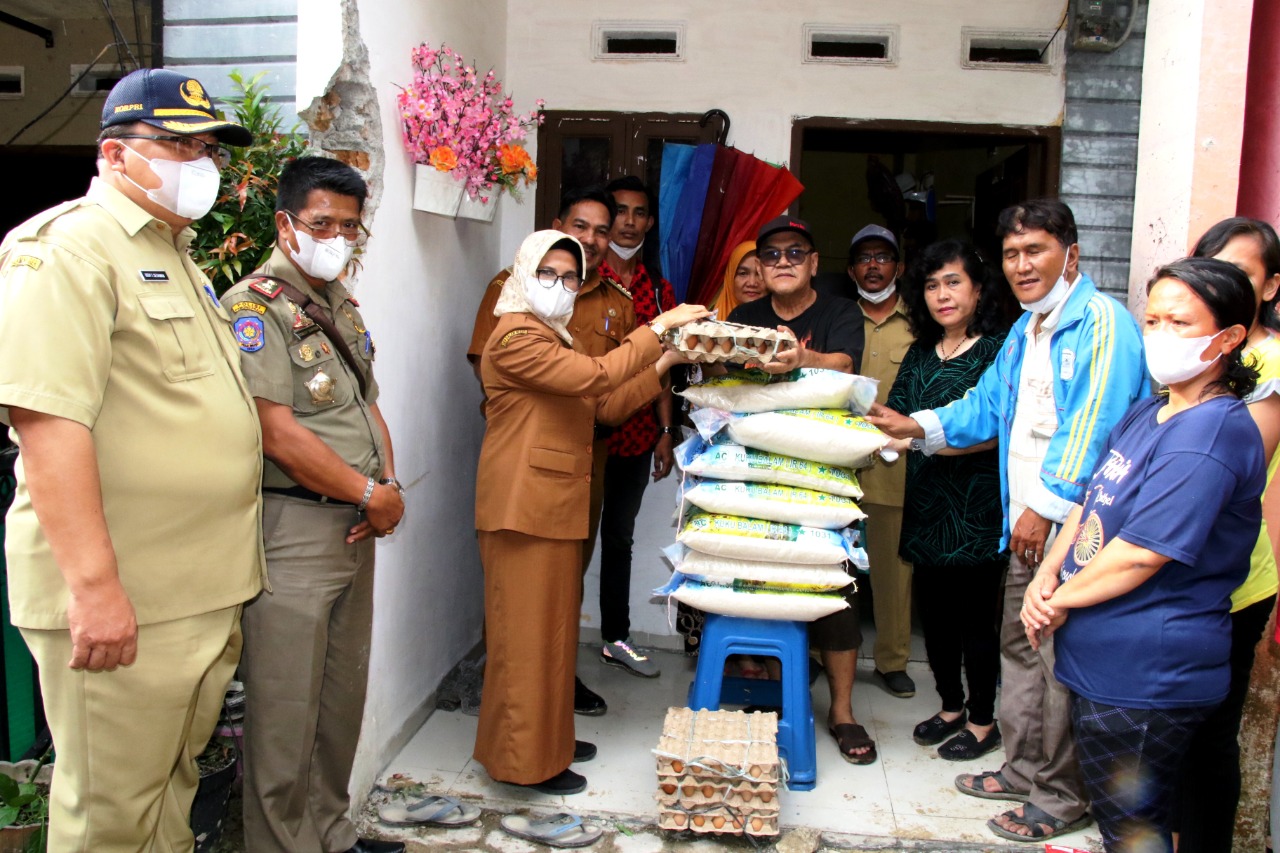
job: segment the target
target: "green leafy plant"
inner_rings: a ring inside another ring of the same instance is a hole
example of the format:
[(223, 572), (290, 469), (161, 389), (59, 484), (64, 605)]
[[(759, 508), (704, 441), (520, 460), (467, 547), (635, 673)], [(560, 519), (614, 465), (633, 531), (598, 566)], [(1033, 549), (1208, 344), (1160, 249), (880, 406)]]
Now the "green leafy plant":
[(19, 782), (7, 775), (0, 774), (0, 827), (12, 827), (21, 831), (22, 849), (28, 853), (42, 853), (47, 850), (49, 790), (47, 782), (37, 781), (42, 769), (51, 761), (53, 750), (51, 745), (35, 764), (25, 782)]
[(196, 262), (211, 280), (219, 295), (236, 281), (256, 268), (268, 252), (276, 233), (274, 215), (279, 174), (284, 164), (304, 154), (307, 144), (296, 125), (288, 131), (281, 131), (282, 121), (280, 109), (268, 101), (268, 88), (262, 81), (264, 71), (247, 80), (234, 70), (230, 75), (238, 95), (220, 101), (236, 122), (247, 128), (254, 136), (253, 145), (243, 148), (232, 148), (231, 162), (222, 172), (222, 193), (209, 215), (195, 223), (196, 237), (191, 247)]

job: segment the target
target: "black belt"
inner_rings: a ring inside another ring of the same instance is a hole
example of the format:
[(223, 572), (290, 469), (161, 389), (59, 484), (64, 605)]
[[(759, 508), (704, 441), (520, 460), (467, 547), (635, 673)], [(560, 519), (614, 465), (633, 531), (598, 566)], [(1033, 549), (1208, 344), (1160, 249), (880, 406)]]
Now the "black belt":
[(263, 492), (299, 498), (323, 504), (332, 504), (356, 507), (358, 505), (351, 502), (329, 497), (300, 486), (284, 488), (263, 487)]

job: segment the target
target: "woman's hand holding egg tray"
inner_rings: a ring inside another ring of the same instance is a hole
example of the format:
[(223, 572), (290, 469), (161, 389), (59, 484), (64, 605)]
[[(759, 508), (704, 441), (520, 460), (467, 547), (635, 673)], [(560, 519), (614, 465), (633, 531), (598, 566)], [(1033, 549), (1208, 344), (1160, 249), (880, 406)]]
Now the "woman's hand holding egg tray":
[(696, 321), (668, 333), (668, 341), (691, 362), (713, 363), (720, 362), (752, 362), (768, 364), (776, 360), (778, 354), (797, 347), (797, 340), (792, 332), (720, 321)]

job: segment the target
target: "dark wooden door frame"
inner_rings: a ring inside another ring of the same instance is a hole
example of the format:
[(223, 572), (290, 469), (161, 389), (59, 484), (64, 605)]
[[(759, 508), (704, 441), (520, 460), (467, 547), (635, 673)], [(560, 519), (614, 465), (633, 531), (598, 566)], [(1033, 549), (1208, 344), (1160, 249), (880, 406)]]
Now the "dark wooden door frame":
[(810, 117), (795, 120), (792, 124), (790, 170), (799, 180), (805, 131), (811, 129), (826, 129), (871, 132), (965, 136), (985, 138), (995, 144), (1028, 143), (1032, 158), (1031, 172), (1040, 176), (1041, 183), (1035, 195), (1045, 197), (1058, 197), (1060, 183), (1062, 132), (1061, 127), (1049, 127), (878, 119), (845, 119), (825, 117)]

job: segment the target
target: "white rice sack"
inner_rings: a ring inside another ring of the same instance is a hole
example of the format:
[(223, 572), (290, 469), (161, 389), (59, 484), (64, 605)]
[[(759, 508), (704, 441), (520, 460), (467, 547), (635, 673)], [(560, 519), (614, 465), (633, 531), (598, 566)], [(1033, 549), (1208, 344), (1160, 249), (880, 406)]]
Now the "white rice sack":
[(718, 557), (690, 550), (686, 552), (679, 564), (680, 573), (701, 581), (720, 584), (727, 584), (737, 580), (749, 581), (800, 588), (808, 588), (816, 591), (839, 589), (854, 583), (854, 578), (844, 571), (839, 564), (820, 566), (807, 566), (766, 563)]
[(697, 483), (686, 491), (684, 497), (693, 504), (713, 514), (743, 516), (831, 530), (843, 529), (866, 516), (852, 499), (813, 490), (773, 484), (710, 481)]
[(838, 594), (810, 594), (790, 592), (776, 592), (761, 590), (748, 591), (687, 581), (670, 594), (676, 600), (703, 611), (737, 617), (794, 621), (812, 621), (847, 608), (849, 604)]
[(747, 415), (731, 419), (727, 426), (728, 435), (736, 443), (780, 454), (853, 468), (867, 467), (871, 463), (872, 457), (889, 442), (889, 437), (863, 418), (848, 411), (829, 409), (800, 409)]
[(706, 554), (745, 560), (816, 565), (839, 563), (860, 556), (865, 562), (865, 553), (853, 545), (851, 531), (839, 532), (742, 517), (696, 513), (691, 516), (677, 535), (677, 540), (688, 547)]
[(827, 369), (802, 368), (779, 375), (773, 375), (757, 370), (744, 370), (713, 378), (685, 389), (681, 394), (696, 406), (714, 408), (737, 413), (755, 413), (788, 409), (818, 408), (847, 409), (855, 397), (855, 386), (869, 386), (870, 397), (874, 399), (878, 382), (874, 379)]
[(700, 477), (725, 480), (768, 483), (816, 490), (857, 500), (864, 496), (852, 469), (786, 456), (732, 444), (707, 446), (696, 438), (689, 441), (696, 443), (685, 454), (677, 453), (677, 460), (686, 473)]

